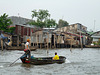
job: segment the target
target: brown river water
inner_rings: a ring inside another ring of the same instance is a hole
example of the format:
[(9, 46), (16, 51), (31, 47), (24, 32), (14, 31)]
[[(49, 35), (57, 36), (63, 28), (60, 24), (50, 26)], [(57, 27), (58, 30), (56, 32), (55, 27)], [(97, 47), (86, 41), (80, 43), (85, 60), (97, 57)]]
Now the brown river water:
[(47, 55), (47, 50), (41, 49), (37, 49), (36, 51), (32, 51), (31, 54), (35, 56), (33, 57), (41, 57), (54, 56), (55, 51), (56, 53), (57, 51), (58, 55), (65, 56), (67, 58), (65, 63), (61, 64), (54, 64), (40, 65), (36, 65), (22, 64), (21, 60), (20, 59), (10, 66), (8, 66), (21, 56), (25, 52), (21, 51), (14, 50), (12, 51), (6, 51), (8, 50), (1, 51), (0, 49), (0, 75), (100, 75), (100, 48), (85, 48), (82, 50), (78, 48), (72, 49), (72, 53), (71, 54), (70, 49), (65, 49), (65, 48), (63, 49), (48, 49), (49, 53)]

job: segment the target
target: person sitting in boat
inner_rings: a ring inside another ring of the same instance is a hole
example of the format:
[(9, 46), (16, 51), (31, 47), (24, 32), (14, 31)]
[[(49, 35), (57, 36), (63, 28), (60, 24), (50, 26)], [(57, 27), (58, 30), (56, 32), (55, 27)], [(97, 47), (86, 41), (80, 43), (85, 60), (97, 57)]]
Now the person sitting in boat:
[(27, 42), (26, 42), (24, 51), (25, 53), (28, 57), (29, 59), (31, 56), (29, 45), (30, 41), (31, 40), (27, 39)]
[(55, 52), (55, 57), (54, 55), (53, 60), (59, 60), (59, 55), (58, 57), (57, 52)]

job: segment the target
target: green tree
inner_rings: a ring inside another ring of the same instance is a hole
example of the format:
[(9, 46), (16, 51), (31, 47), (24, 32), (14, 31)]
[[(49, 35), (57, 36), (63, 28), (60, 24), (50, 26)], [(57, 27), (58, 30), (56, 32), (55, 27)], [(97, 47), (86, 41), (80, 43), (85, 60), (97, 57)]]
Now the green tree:
[(40, 27), (47, 27), (56, 26), (56, 24), (57, 24), (55, 20), (51, 19), (50, 20), (50, 15), (48, 10), (42, 10), (40, 9), (39, 11), (35, 10), (32, 11), (32, 19), (34, 19), (34, 21), (29, 22), (29, 24), (34, 25), (36, 25)]
[(32, 19), (36, 17), (37, 17), (38, 13), (37, 10), (33, 10), (32, 12), (33, 14), (32, 15)]
[(55, 20), (53, 19), (46, 19), (45, 22), (46, 27), (51, 27), (55, 26), (55, 28), (57, 24)]
[(7, 16), (5, 12), (4, 14), (0, 16), (0, 30), (3, 30), (5, 32), (9, 32), (9, 30), (8, 26), (12, 24), (11, 19), (8, 19), (8, 14)]
[(58, 23), (58, 27), (57, 25), (58, 28), (68, 26), (70, 24), (68, 22), (61, 19), (60, 19)]
[(38, 15), (38, 20), (42, 22), (48, 18), (49, 16), (50, 18), (50, 14), (48, 12), (50, 11), (46, 10), (39, 10)]
[(13, 33), (14, 33), (15, 27), (10, 27), (8, 32)]
[(43, 22), (43, 20), (44, 20), (49, 17), (50, 17), (50, 14), (48, 12), (50, 11), (46, 10), (43, 10), (39, 9), (39, 11), (35, 10), (32, 11), (33, 15), (32, 13), (32, 19), (35, 18), (39, 21)]

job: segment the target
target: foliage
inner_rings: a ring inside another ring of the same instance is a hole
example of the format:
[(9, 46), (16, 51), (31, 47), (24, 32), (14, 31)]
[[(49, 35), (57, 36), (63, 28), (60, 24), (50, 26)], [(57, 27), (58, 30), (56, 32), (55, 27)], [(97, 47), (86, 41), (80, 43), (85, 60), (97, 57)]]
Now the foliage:
[(100, 45), (100, 39), (98, 42), (98, 45)]
[(56, 26), (57, 24), (55, 20), (54, 19), (50, 19), (50, 15), (48, 10), (42, 10), (40, 9), (39, 11), (35, 10), (32, 11), (32, 19), (34, 19), (34, 21), (29, 22), (29, 24), (34, 25), (36, 25), (42, 27), (47, 27)]
[(97, 43), (95, 42), (92, 43), (95, 45), (97, 45)]
[(3, 30), (5, 32), (9, 32), (9, 30), (8, 26), (12, 24), (11, 19), (6, 18), (9, 16), (5, 14), (7, 13), (4, 13), (4, 14), (0, 16), (0, 30)]
[(56, 21), (52, 19), (47, 19), (43, 22), (45, 22), (46, 27), (52, 27), (57, 25)]
[(39, 9), (39, 11), (35, 10), (32, 11), (33, 15), (32, 13), (32, 19), (35, 18), (39, 21), (43, 22), (46, 18), (50, 17), (50, 14), (48, 12), (50, 11), (46, 10), (43, 10)]
[(35, 26), (41, 27), (45, 26), (45, 23), (40, 21), (32, 21), (27, 23), (31, 25), (37, 25)]
[(61, 19), (60, 19), (57, 27), (59, 28), (62, 27), (68, 26), (70, 24), (68, 22)]
[(15, 29), (15, 27), (10, 27), (8, 32), (13, 33)]
[(93, 42), (94, 45), (100, 45), (100, 40), (96, 42)]

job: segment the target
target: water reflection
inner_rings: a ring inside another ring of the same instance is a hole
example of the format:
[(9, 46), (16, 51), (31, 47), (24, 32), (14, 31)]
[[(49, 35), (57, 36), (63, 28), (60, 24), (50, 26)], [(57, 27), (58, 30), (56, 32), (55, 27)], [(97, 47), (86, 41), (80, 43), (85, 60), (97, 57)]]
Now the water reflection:
[(22, 62), (21, 67), (28, 68), (33, 68), (35, 66), (31, 64), (23, 64)]

